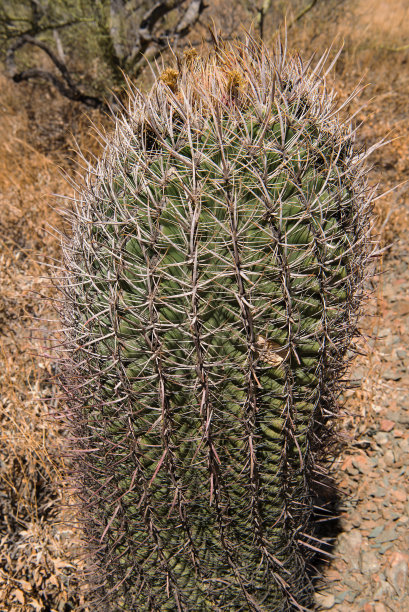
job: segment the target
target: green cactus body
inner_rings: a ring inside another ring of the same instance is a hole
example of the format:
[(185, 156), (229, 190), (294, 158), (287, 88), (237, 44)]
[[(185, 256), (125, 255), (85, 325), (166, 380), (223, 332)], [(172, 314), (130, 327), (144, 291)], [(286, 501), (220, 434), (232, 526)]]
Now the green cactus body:
[(331, 95), (322, 96), (318, 75), (309, 75), (298, 60), (285, 60), (247, 43), (234, 50), (224, 48), (215, 58), (195, 59), (181, 70), (171, 88), (159, 79), (146, 99), (137, 92), (128, 115), (117, 121), (116, 133), (98, 167), (91, 172), (76, 206), (73, 237), (64, 249), (68, 278), (64, 285), (71, 363), (64, 382), (72, 393), (78, 471), (86, 532), (95, 552), (96, 573), (103, 582), (96, 591), (109, 610), (261, 611), (300, 610), (311, 605), (313, 589), (306, 568), (316, 543), (313, 529), (314, 481), (320, 479), (319, 457), (325, 461), (345, 358), (353, 336), (369, 251), (367, 238), (372, 197), (363, 178), (365, 163), (353, 153), (352, 130), (335, 119)]

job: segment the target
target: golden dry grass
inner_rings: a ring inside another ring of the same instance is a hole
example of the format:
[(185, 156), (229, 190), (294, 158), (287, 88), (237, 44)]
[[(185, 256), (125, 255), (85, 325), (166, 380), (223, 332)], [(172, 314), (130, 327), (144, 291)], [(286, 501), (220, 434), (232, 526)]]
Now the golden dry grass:
[(409, 77), (407, 68), (409, 59), (409, 4), (404, 0), (392, 0), (386, 3), (379, 0), (359, 0), (359, 2), (343, 1), (337, 11), (332, 3), (328, 3), (328, 12), (324, 14), (325, 26), (312, 11), (299, 27), (292, 30), (291, 47), (299, 49), (304, 56), (333, 46), (334, 51), (343, 46), (343, 51), (334, 71), (334, 85), (339, 95), (340, 100), (344, 100), (360, 82), (363, 87), (362, 93), (344, 110), (351, 114), (357, 112), (356, 121), (364, 123), (358, 134), (358, 143), (368, 147), (382, 139), (393, 141), (376, 151), (372, 158), (374, 169), (370, 179), (374, 183), (379, 182), (381, 191), (385, 192), (393, 187), (394, 191), (377, 202), (376, 211), (379, 216), (379, 226), (383, 231), (383, 243), (395, 242), (409, 225), (409, 211), (405, 204), (408, 185), (396, 186), (407, 180), (409, 165), (409, 120), (407, 110), (407, 101), (409, 94)]
[[(0, 211), (0, 389), (0, 609), (14, 612), (51, 610), (59, 612), (83, 608), (77, 578), (80, 565), (78, 535), (72, 522), (74, 514), (67, 506), (64, 460), (60, 457), (65, 433), (56, 421), (50, 420), (50, 411), (56, 408), (57, 394), (50, 381), (50, 364), (35, 355), (32, 330), (47, 326), (46, 320), (53, 316), (50, 306), (37, 295), (51, 293), (40, 262), (48, 257), (59, 257), (58, 240), (48, 232), (47, 225), (58, 225), (59, 220), (49, 207), (53, 193), (67, 194), (69, 189), (59, 173), (58, 162), (70, 169), (67, 153), (70, 144), (61, 127), (62, 112), (83, 143), (89, 143), (87, 119), (74, 113), (69, 105), (46, 92), (44, 101), (35, 89), (36, 100), (29, 106), (23, 101), (30, 88), (20, 89), (2, 77), (0, 81), (0, 142)], [(335, 40), (334, 49), (344, 42), (344, 50), (337, 65), (335, 84), (342, 100), (362, 78), (368, 86), (346, 111), (355, 113), (361, 103), (372, 102), (358, 112), (358, 119), (365, 122), (358, 138), (367, 146), (388, 135), (398, 138), (375, 153), (372, 181), (381, 183), (383, 191), (406, 180), (409, 168), (409, 124), (407, 110), (409, 79), (407, 68), (409, 57), (409, 8), (406, 0), (362, 0), (355, 2), (347, 0), (335, 11), (333, 2), (313, 10), (289, 32), (290, 47), (299, 49), (303, 56), (321, 52)], [(384, 241), (395, 243), (403, 238), (409, 226), (408, 207), (404, 205), (408, 186), (404, 185), (377, 202), (380, 227), (385, 220)], [(352, 393), (348, 404), (357, 417), (351, 424), (352, 430), (360, 430), (363, 420), (372, 418), (365, 410), (374, 392), (379, 365), (374, 353), (367, 365), (372, 373), (363, 389)], [(228, 3), (218, 2), (225, 14), (231, 13)], [(367, 328), (377, 323), (373, 318)], [(376, 299), (372, 309), (376, 315)]]
[(56, 239), (49, 232), (48, 224), (58, 225), (59, 220), (50, 207), (54, 193), (68, 193), (68, 188), (55, 161), (31, 145), (30, 121), (22, 104), (22, 93), (2, 76), (0, 102), (3, 112), (0, 122), (0, 182), (2, 187), (0, 198), (0, 280), (1, 288), (0, 315), (0, 502), (0, 601), (2, 610), (59, 610), (77, 609), (80, 603), (76, 574), (80, 560), (76, 559), (77, 545), (73, 524), (70, 510), (66, 506), (64, 482), (65, 466), (61, 454), (63, 433), (57, 422), (49, 419), (49, 411), (56, 408), (56, 393), (50, 381), (48, 362), (35, 354), (40, 349), (33, 336), (41, 333), (52, 313), (48, 304), (39, 295), (50, 295), (50, 287), (42, 261), (58, 255), (59, 248)]

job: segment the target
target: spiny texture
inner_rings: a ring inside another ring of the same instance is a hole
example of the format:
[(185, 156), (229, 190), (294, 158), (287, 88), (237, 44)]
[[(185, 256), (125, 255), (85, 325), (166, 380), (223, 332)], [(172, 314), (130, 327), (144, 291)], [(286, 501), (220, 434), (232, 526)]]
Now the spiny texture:
[(94, 554), (94, 587), (101, 609), (143, 611), (272, 611), (301, 610), (312, 605), (313, 591), (308, 569), (312, 554), (322, 548), (313, 528), (316, 483), (322, 481), (329, 456), (340, 386), (356, 325), (371, 248), (369, 237), (372, 191), (367, 188), (365, 154), (354, 153), (351, 123), (341, 123), (322, 73), (325, 56), (313, 70), (296, 58), (287, 59), (279, 46), (273, 56), (250, 40), (235, 46), (220, 45), (213, 55), (200, 59), (192, 49), (177, 69), (166, 69), (147, 95), (132, 91), (129, 111), (116, 121), (116, 129), (98, 166), (89, 168), (86, 185), (80, 190), (73, 215), (73, 234), (65, 246), (64, 307), (67, 359), (62, 381), (70, 396), (78, 486), (86, 535)]

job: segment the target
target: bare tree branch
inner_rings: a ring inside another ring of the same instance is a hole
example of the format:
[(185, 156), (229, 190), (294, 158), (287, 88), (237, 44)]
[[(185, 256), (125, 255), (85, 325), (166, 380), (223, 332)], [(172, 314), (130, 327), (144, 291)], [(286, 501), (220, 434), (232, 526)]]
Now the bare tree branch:
[[(2, 10), (0, 16), (1, 35), (8, 43), (5, 61), (8, 73), (15, 82), (38, 78), (44, 79), (52, 83), (60, 93), (70, 99), (82, 102), (94, 108), (105, 107), (102, 98), (84, 93), (75, 82), (67, 66), (61, 40), (58, 36), (57, 29), (89, 20), (92, 25), (92, 35), (97, 37), (101, 59), (107, 65), (112, 77), (110, 85), (123, 83), (123, 72), (134, 78), (140, 74), (146, 61), (155, 60), (170, 43), (174, 46), (191, 31), (206, 8), (205, 0), (157, 0), (152, 3), (147, 0), (135, 3), (128, 0), (107, 0), (103, 5), (104, 10), (99, 10), (103, 4), (97, 6), (91, 17), (87, 13), (79, 14), (75, 21), (57, 24), (60, 14), (55, 15), (38, 0), (27, 0), (31, 10), (31, 16), (22, 25), (19, 14), (13, 19)], [(56, 75), (40, 65), (19, 70), (17, 52), (26, 45), (31, 45), (43, 51), (52, 62), (59, 74)], [(54, 40), (50, 40), (38, 37), (48, 32), (54, 35)], [(177, 19), (168, 17), (171, 12), (178, 10)], [(108, 5), (109, 15), (105, 12)]]
[(133, 76), (137, 76), (141, 71), (143, 64), (146, 60), (151, 61), (159, 56), (170, 40), (175, 46), (180, 39), (186, 36), (192, 29), (202, 13), (208, 7), (203, 0), (190, 0), (184, 13), (179, 21), (173, 29), (166, 30), (159, 35), (155, 36), (154, 31), (157, 22), (172, 10), (185, 4), (185, 0), (167, 0), (158, 2), (143, 16), (137, 36), (137, 41), (130, 55), (126, 60), (125, 66)]
[(48, 71), (35, 68), (31, 68), (17, 73), (13, 77), (13, 79), (16, 83), (36, 78), (47, 80), (53, 84), (61, 94), (71, 100), (83, 103), (91, 108), (108, 109), (108, 108), (103, 101), (96, 97), (88, 95), (83, 93), (75, 87), (69, 87), (65, 86), (62, 80), (57, 78), (55, 75)]
[[(64, 62), (57, 57), (46, 44), (28, 35), (23, 35), (8, 48), (6, 59), (6, 67), (9, 75), (17, 83), (25, 80), (29, 80), (35, 78), (41, 78), (47, 80), (53, 84), (61, 94), (71, 100), (81, 102), (93, 108), (101, 108), (105, 106), (102, 100), (94, 96), (87, 95), (80, 91), (74, 82)], [(47, 54), (62, 76), (62, 80), (50, 72), (39, 68), (31, 68), (18, 72), (15, 61), (15, 52), (26, 44), (30, 44), (39, 48)]]
[(261, 6), (262, 7), (257, 8), (257, 12), (258, 12), (256, 19), (256, 23), (258, 26), (260, 39), (263, 39), (264, 33), (264, 25), (265, 17), (267, 13), (271, 6), (271, 1), (273, 0), (264, 0)]
[(179, 37), (185, 36), (192, 28), (199, 18), (201, 14), (207, 6), (204, 4), (203, 0), (193, 0), (190, 4), (182, 18), (179, 22), (176, 27), (176, 31)]
[(308, 5), (301, 10), (299, 14), (297, 14), (295, 18), (288, 24), (287, 28), (291, 27), (300, 20), (316, 5), (318, 0), (312, 0)]

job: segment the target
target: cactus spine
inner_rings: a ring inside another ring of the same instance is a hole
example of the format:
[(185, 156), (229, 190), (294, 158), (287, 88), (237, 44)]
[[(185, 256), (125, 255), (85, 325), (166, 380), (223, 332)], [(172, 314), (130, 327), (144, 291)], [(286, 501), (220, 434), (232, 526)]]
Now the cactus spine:
[(354, 334), (371, 250), (369, 237), (372, 193), (367, 186), (365, 155), (355, 153), (353, 127), (340, 121), (331, 94), (324, 90), (321, 61), (313, 71), (296, 58), (287, 59), (279, 47), (273, 56), (251, 40), (231, 47), (221, 44), (217, 52), (202, 59), (191, 49), (176, 69), (166, 69), (146, 96), (135, 89), (100, 162), (89, 169), (86, 185), (80, 189), (73, 215), (73, 233), (65, 245), (64, 316), (68, 354), (63, 383), (70, 395), (72, 426), (76, 433), (77, 488), (82, 501), (85, 533), (94, 553), (94, 588), (101, 609), (144, 611), (265, 611), (302, 610), (312, 605), (313, 590), (308, 571), (311, 555), (322, 546), (314, 538), (315, 481), (321, 481), (330, 452), (341, 378)]

